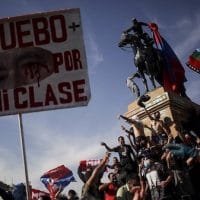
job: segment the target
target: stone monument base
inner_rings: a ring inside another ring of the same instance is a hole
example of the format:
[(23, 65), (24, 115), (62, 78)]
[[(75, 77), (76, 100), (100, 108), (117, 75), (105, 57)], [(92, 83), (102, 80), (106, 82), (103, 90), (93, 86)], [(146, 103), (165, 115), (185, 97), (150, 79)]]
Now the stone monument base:
[[(166, 92), (163, 87), (159, 87), (147, 93), (148, 96), (150, 96), (150, 100), (144, 103), (146, 108), (150, 114), (152, 114), (157, 111), (160, 111), (162, 121), (165, 117), (168, 117), (174, 122), (177, 127), (181, 127), (182, 123), (187, 123), (187, 122), (191, 116), (192, 112), (195, 112), (200, 113), (200, 105), (199, 105), (184, 97), (182, 97), (175, 93), (171, 92)], [(149, 126), (150, 126), (150, 120), (143, 107), (138, 106), (137, 102), (138, 98), (136, 100), (128, 105), (128, 110), (125, 114), (126, 117), (130, 118), (134, 115), (136, 115), (141, 119), (143, 123)], [(171, 130), (172, 135), (174, 138), (177, 134), (177, 130), (175, 130), (174, 125)], [(147, 128), (147, 132), (145, 129), (145, 134), (149, 136), (150, 132)]]

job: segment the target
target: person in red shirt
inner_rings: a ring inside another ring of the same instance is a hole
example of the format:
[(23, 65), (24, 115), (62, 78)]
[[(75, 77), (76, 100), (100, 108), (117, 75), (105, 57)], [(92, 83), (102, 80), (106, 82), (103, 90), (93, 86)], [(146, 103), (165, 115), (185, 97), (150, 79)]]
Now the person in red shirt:
[(118, 182), (117, 184), (117, 179), (115, 174), (111, 172), (111, 173), (108, 174), (109, 182), (107, 183), (103, 183), (103, 184), (99, 186), (99, 190), (104, 192), (104, 200), (117, 200), (116, 195), (117, 191), (119, 187)]

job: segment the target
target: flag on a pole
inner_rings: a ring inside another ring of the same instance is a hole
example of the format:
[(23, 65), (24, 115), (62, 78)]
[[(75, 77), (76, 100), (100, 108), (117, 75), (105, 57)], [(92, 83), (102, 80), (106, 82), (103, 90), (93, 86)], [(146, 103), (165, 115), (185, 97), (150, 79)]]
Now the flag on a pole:
[(61, 165), (57, 167), (51, 170), (50, 170), (42, 175), (40, 179), (41, 181), (45, 186), (48, 190), (52, 198), (54, 198), (56, 194), (59, 190), (60, 193), (66, 186), (70, 184), (70, 182), (74, 182), (76, 181), (71, 170), (70, 170), (66, 167), (63, 165)]
[(183, 84), (186, 80), (185, 75), (185, 71), (183, 67), (178, 58), (173, 50), (167, 42), (160, 34), (158, 30), (158, 26), (154, 23), (150, 23), (149, 26), (153, 33), (154, 40), (157, 47), (158, 48), (161, 50), (163, 58), (164, 58), (163, 67), (164, 71), (163, 72), (163, 84), (164, 89), (168, 91), (172, 91), (177, 93), (180, 94)]
[(189, 57), (187, 63), (186, 63), (188, 67), (197, 72), (198, 73), (200, 73), (200, 49), (196, 49)]

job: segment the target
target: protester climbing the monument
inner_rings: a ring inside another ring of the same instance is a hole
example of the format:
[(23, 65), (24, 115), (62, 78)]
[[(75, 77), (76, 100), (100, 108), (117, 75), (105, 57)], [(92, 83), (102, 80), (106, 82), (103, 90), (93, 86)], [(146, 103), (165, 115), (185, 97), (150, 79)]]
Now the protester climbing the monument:
[(154, 112), (152, 116), (146, 108), (144, 102), (145, 102), (151, 98), (147, 95), (143, 95), (138, 99), (137, 104), (141, 107), (143, 107), (145, 112), (151, 121), (150, 126), (152, 133), (152, 139), (154, 142), (158, 142), (160, 144), (166, 144), (168, 140), (168, 136), (170, 133), (170, 129), (164, 124), (163, 120), (161, 120), (160, 112), (158, 111)]
[(135, 142), (138, 148), (140, 148), (144, 142), (146, 142), (147, 139), (145, 135), (144, 129), (144, 125), (142, 121), (141, 121), (137, 115), (134, 115), (130, 118), (126, 117), (122, 115), (120, 115), (118, 116), (119, 120), (121, 118), (125, 120), (125, 122), (129, 123), (133, 128), (133, 135), (134, 133)]
[(125, 174), (126, 175), (131, 172), (133, 172), (137, 173), (137, 169), (136, 156), (133, 151), (133, 150), (130, 145), (126, 144), (125, 145), (125, 140), (123, 136), (119, 136), (118, 139), (119, 145), (114, 147), (109, 147), (105, 142), (101, 142), (101, 145), (105, 147), (107, 151), (112, 152), (117, 152), (118, 154), (119, 155), (121, 168), (122, 170)]

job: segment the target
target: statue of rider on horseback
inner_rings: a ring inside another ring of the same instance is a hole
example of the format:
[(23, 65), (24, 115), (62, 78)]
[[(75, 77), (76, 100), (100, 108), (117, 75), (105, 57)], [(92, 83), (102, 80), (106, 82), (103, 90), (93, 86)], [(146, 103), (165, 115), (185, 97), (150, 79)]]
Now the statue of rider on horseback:
[[(128, 77), (127, 81), (130, 83), (126, 85), (131, 89), (134, 94), (135, 92), (138, 98), (140, 95), (140, 90), (136, 83), (134, 82), (134, 78), (138, 78), (142, 79), (142, 81), (145, 87), (145, 93), (149, 92), (149, 89), (145, 75), (147, 75), (153, 86), (153, 88), (156, 88), (156, 84), (155, 81), (161, 85), (167, 91), (173, 91), (184, 97), (188, 98), (185, 92), (185, 88), (183, 84), (186, 80), (184, 74), (184, 70), (175, 54), (166, 41), (160, 36), (157, 25), (153, 23), (149, 24), (142, 22), (137, 21), (134, 17), (132, 20), (132, 26), (126, 30), (122, 34), (121, 39), (118, 45), (121, 49), (122, 48), (129, 45), (134, 53), (134, 63), (137, 69), (135, 73)], [(147, 33), (143, 31), (143, 26), (150, 28), (154, 35), (154, 39), (150, 37)], [(161, 49), (158, 48), (159, 44), (161, 47)], [(162, 49), (163, 45), (166, 48)], [(129, 82), (132, 81), (132, 84)], [(156, 45), (156, 47), (153, 46)]]

